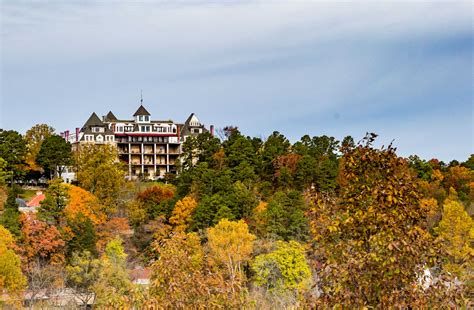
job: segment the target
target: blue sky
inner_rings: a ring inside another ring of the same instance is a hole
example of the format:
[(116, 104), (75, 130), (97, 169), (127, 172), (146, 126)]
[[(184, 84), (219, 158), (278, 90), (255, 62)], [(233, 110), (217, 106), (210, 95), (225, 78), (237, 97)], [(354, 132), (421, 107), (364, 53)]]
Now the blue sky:
[(474, 151), (473, 122), (473, 35), (471, 2), (436, 1), (396, 2), (357, 1), (337, 2), (305, 1), (71, 1), (6, 1), (1, 1), (1, 70), (0, 127), (24, 132), (36, 123), (49, 123), (59, 132), (81, 126), (93, 111), (103, 116), (111, 109), (118, 117), (129, 118), (139, 106), (140, 89), (143, 89), (144, 103), (155, 119), (171, 119), (182, 122), (194, 111), (204, 123), (218, 127), (236, 125), (247, 135), (264, 137), (277, 129), (294, 142), (304, 135), (331, 135), (340, 139), (349, 134), (360, 140), (366, 131), (379, 133), (379, 144), (386, 144), (394, 139), (400, 155), (417, 154), (426, 159), (435, 157), (445, 161), (453, 159), (464, 160)]

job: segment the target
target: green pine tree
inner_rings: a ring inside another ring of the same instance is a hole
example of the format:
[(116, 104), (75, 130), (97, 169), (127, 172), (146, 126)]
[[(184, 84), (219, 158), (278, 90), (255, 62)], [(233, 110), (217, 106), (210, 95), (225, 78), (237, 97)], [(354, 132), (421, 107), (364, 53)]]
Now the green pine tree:
[(21, 228), (19, 218), (20, 214), (19, 207), (18, 203), (16, 201), (17, 193), (17, 189), (14, 187), (9, 190), (8, 197), (4, 205), (4, 211), (0, 218), (0, 224), (7, 228), (11, 233), (17, 237), (19, 237), (21, 233)]

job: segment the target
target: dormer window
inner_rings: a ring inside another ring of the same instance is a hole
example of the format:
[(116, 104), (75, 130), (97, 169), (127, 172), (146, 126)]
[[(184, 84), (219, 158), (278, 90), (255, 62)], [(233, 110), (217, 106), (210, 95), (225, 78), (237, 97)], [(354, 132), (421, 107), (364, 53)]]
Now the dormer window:
[(92, 132), (96, 133), (103, 132), (104, 132), (104, 128), (98, 127), (92, 127)]
[(144, 121), (147, 122), (149, 121), (149, 116), (144, 116)]
[(143, 116), (141, 115), (140, 114), (139, 119), (140, 122), (143, 121)]

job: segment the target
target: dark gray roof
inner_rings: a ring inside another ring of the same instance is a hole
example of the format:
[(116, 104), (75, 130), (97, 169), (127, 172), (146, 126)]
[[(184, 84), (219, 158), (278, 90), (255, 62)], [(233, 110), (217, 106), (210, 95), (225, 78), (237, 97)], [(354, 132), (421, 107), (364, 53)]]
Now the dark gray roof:
[(100, 119), (95, 112), (93, 112), (89, 119), (86, 122), (83, 127), (84, 128), (86, 128), (92, 126), (103, 126), (104, 124)]
[(195, 113), (191, 113), (190, 115), (185, 122), (185, 123), (187, 126), (190, 122), (193, 116), (195, 116)]
[[(104, 132), (94, 132), (92, 131), (92, 127), (95, 127), (93, 126), (90, 127), (85, 128), (81, 131), (85, 134), (83, 135), (96, 135), (94, 136), (101, 135), (112, 135), (114, 134), (112, 130), (111, 130), (106, 126), (100, 126), (106, 129), (105, 130)], [(83, 138), (84, 140), (84, 137)]]
[(135, 112), (133, 116), (141, 115), (145, 115), (150, 116), (151, 114), (142, 106), (144, 105), (140, 105), (140, 106), (136, 112)]
[(117, 119), (115, 115), (110, 111), (109, 111), (107, 115), (105, 117), (105, 121), (117, 121)]

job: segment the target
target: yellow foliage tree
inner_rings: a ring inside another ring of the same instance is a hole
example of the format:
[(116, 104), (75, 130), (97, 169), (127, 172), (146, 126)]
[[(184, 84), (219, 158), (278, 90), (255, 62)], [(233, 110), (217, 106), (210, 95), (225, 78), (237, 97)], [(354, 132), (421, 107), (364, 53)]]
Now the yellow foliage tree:
[(474, 249), (471, 247), (474, 242), (474, 222), (464, 209), (463, 205), (458, 201), (451, 199), (447, 199), (444, 205), (443, 210), (442, 219), (435, 231), (438, 235), (438, 240), (443, 244), (447, 254), (443, 268), (447, 271), (455, 275), (467, 284), (472, 290), (474, 287)]
[[(13, 236), (11, 234), (7, 229), (0, 225), (0, 292), (4, 290), (10, 294), (16, 294), (25, 287), (26, 283), (26, 279), (21, 270), (20, 261), (19, 256), (15, 253), (13, 249), (15, 245)], [(0, 302), (3, 298), (0, 294)]]
[(151, 267), (152, 272), (150, 292), (151, 296), (165, 308), (186, 308), (205, 304), (208, 300), (205, 279), (203, 276), (202, 271), (204, 264), (204, 254), (199, 237), (195, 234), (186, 234), (179, 232), (168, 239), (164, 239), (157, 248), (160, 258)]
[(237, 283), (243, 279), (242, 265), (250, 260), (253, 250), (254, 240), (256, 239), (255, 235), (249, 233), (247, 224), (242, 220), (236, 222), (225, 219), (222, 219), (216, 226), (208, 229), (208, 244), (210, 252), (210, 256), (217, 265), (225, 266), (229, 277), (229, 280), (232, 285)]
[(192, 221), (192, 215), (197, 206), (197, 203), (195, 199), (191, 197), (185, 197), (176, 203), (174, 208), (172, 212), (172, 215), (169, 220), (170, 223), (175, 226), (174, 229), (176, 231), (184, 231), (188, 228)]
[(115, 146), (107, 144), (96, 145), (91, 144), (89, 145), (81, 145), (79, 151), (75, 153), (75, 160), (77, 168), (77, 179), (81, 187), (89, 191), (96, 196), (103, 205), (107, 207), (107, 211), (112, 214), (115, 210), (125, 181), (125, 170), (123, 165), (118, 159), (118, 151)]

